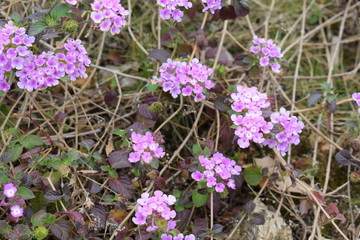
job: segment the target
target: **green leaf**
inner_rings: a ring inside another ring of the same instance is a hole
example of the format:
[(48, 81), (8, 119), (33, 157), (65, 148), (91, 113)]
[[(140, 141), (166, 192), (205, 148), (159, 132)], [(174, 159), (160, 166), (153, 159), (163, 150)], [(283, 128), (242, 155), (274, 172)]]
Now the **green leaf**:
[(113, 129), (113, 134), (117, 135), (121, 137), (124, 137), (126, 135), (127, 131), (128, 130), (122, 129), (115, 129), (114, 131)]
[(116, 170), (112, 169), (111, 168), (108, 172), (110, 177), (115, 179), (118, 178), (118, 174)]
[(211, 149), (207, 147), (205, 147), (203, 151), (204, 152), (204, 156), (208, 158), (209, 157), (211, 157)]
[(195, 143), (192, 147), (192, 150), (196, 157), (197, 156), (198, 156), (202, 154), (202, 150), (200, 146), (196, 144)]
[(46, 216), (47, 216), (47, 214), (44, 210), (40, 210), (40, 211), (36, 213), (32, 216), (30, 221), (33, 227), (36, 227), (42, 225)]
[(209, 194), (203, 195), (199, 193), (197, 189), (195, 191), (194, 189), (192, 196), (192, 200), (196, 207), (200, 207), (206, 204), (207, 201), (209, 197)]
[(36, 147), (36, 146), (40, 146), (43, 145), (43, 141), (39, 136), (33, 135), (30, 135), (26, 136), (20, 140), (20, 144), (22, 145), (29, 150), (30, 150)]
[(150, 162), (150, 166), (155, 169), (158, 169), (159, 165), (159, 160), (156, 158), (152, 158), (154, 159)]
[(9, 132), (11, 136), (16, 137), (20, 136), (20, 131), (18, 129), (14, 128), (9, 128)]
[(66, 15), (69, 10), (70, 6), (67, 4), (62, 4), (60, 3), (56, 5), (50, 12), (50, 16), (56, 20), (57, 21), (61, 19), (59, 18), (66, 16)]
[(17, 194), (21, 196), (24, 200), (27, 200), (35, 198), (35, 196), (31, 190), (25, 187), (19, 187), (16, 193)]
[(263, 177), (261, 172), (259, 168), (254, 166), (247, 168), (243, 170), (244, 177), (247, 183), (253, 186), (255, 186), (259, 184), (262, 178)]
[(0, 156), (0, 161), (7, 163), (12, 162), (18, 159), (22, 153), (23, 149), (24, 148), (20, 145), (15, 145), (5, 152)]
[(159, 85), (158, 83), (154, 84), (150, 83), (147, 85), (147, 91), (150, 92), (154, 91), (158, 89)]
[(29, 27), (28, 35), (29, 34), (30, 36), (34, 36), (40, 33), (48, 27), (48, 25), (43, 21), (38, 21), (34, 23)]
[(177, 205), (176, 204), (175, 209), (177, 212), (180, 212), (184, 211), (185, 207), (182, 205)]
[(44, 219), (44, 220), (43, 222), (50, 225), (51, 224), (55, 224), (56, 220), (56, 216), (53, 214), (48, 213)]
[(19, 13), (13, 12), (10, 16), (10, 18), (14, 21), (12, 22), (19, 23), (21, 21), (22, 17)]
[(11, 231), (11, 226), (7, 224), (7, 222), (3, 220), (0, 220), (0, 233), (4, 233), (8, 231)]

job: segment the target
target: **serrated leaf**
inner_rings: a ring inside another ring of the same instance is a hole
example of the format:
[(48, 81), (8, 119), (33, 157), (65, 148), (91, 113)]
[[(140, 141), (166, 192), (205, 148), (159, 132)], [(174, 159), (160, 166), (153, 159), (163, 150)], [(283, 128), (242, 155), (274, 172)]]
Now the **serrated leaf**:
[(43, 141), (39, 136), (35, 135), (29, 135), (20, 140), (20, 144), (24, 146), (26, 149), (30, 150), (34, 148), (35, 147), (43, 145)]
[(126, 150), (122, 150), (111, 152), (109, 155), (109, 162), (111, 166), (113, 169), (128, 168), (132, 167), (131, 163), (128, 160), (130, 151), (127, 148)]
[(50, 230), (55, 236), (61, 240), (68, 240), (69, 238), (70, 229), (70, 225), (67, 220), (61, 219), (60, 219), (56, 222), (58, 223), (53, 224), (50, 226)]
[(235, 12), (237, 16), (243, 17), (249, 14), (250, 10), (249, 4), (248, 0), (238, 0), (234, 1), (234, 6)]
[(17, 194), (21, 196), (24, 200), (27, 200), (35, 198), (35, 196), (31, 190), (25, 187), (19, 187), (16, 193)]
[(11, 230), (11, 226), (7, 224), (7, 222), (3, 220), (0, 220), (0, 233), (6, 233), (4, 232), (9, 231)]
[(109, 185), (111, 189), (120, 194), (126, 195), (125, 196), (129, 199), (131, 199), (134, 195), (134, 191), (130, 180), (128, 176), (122, 173), (120, 173), (118, 178), (116, 179), (110, 179), (109, 181)]
[(33, 227), (37, 227), (38, 226), (43, 225), (43, 221), (47, 215), (47, 214), (45, 210), (41, 210), (39, 211), (32, 216), (30, 221)]
[(171, 56), (171, 54), (167, 51), (163, 49), (153, 49), (155, 50), (151, 50), (148, 55), (149, 58), (152, 58), (161, 62), (166, 62)]
[(48, 191), (44, 196), (44, 198), (50, 201), (54, 201), (59, 200), (62, 198), (62, 194), (56, 191), (52, 190)]
[(43, 21), (38, 21), (34, 23), (29, 27), (28, 33), (30, 36), (34, 36), (40, 33), (48, 27), (48, 25)]
[(84, 221), (84, 217), (78, 212), (72, 211), (60, 211), (55, 214), (56, 216), (59, 215), (66, 215), (74, 221), (80, 223), (82, 225), (86, 224), (85, 223)]
[(308, 99), (307, 104), (309, 106), (311, 106), (319, 102), (321, 99), (323, 95), (322, 94), (320, 91), (316, 90), (317, 91), (313, 91), (310, 95)]
[(225, 226), (223, 226), (220, 224), (215, 224), (213, 227), (212, 231), (214, 234), (218, 234), (221, 233), (224, 227)]
[(247, 168), (245, 168), (243, 172), (244, 176), (245, 179), (247, 183), (253, 186), (255, 186), (259, 184), (262, 178), (263, 177), (261, 172), (259, 168), (254, 166)]
[(205, 194), (205, 195), (199, 193), (197, 189), (195, 191), (194, 189), (192, 196), (192, 200), (195, 206), (197, 207), (201, 207), (201, 206), (205, 205), (209, 197), (209, 194)]
[(200, 146), (196, 144), (195, 143), (192, 147), (192, 150), (196, 157), (197, 156), (198, 156), (202, 154), (202, 150)]
[(8, 163), (17, 160), (20, 156), (23, 150), (23, 147), (19, 145), (15, 145), (1, 155), (0, 160), (4, 163)]
[(121, 137), (124, 137), (126, 135), (127, 131), (126, 129), (115, 129), (117, 130), (113, 130), (113, 134), (117, 135)]
[(149, 83), (148, 85), (147, 83), (147, 91), (150, 92), (157, 90), (159, 86), (160, 85), (156, 83), (156, 84)]
[(19, 23), (21, 21), (22, 17), (19, 13), (13, 12), (10, 16), (10, 17), (14, 22)]
[(70, 6), (71, 5), (58, 3), (50, 12), (50, 16), (57, 21), (61, 19), (60, 18), (65, 16), (69, 10)]

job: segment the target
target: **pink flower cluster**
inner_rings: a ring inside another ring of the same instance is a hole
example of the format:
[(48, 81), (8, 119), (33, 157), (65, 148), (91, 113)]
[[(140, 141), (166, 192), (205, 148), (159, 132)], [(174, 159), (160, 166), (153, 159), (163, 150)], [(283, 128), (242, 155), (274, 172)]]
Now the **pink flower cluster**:
[[(173, 209), (172, 211), (169, 206), (173, 205), (176, 201), (175, 196), (171, 195), (167, 195), (158, 190), (154, 192), (154, 194), (151, 198), (149, 193), (143, 193), (140, 199), (136, 200), (139, 205), (135, 214), (135, 217), (131, 218), (133, 222), (138, 225), (145, 225), (145, 224), (149, 225), (146, 230), (146, 231), (150, 232), (154, 231), (158, 229), (163, 231), (168, 232), (176, 227), (176, 223), (174, 220), (176, 213)], [(167, 221), (167, 227), (155, 225), (162, 220)]]
[(273, 72), (278, 73), (279, 73), (281, 68), (280, 64), (275, 60), (283, 57), (282, 56), (281, 49), (275, 45), (272, 39), (266, 40), (264, 38), (260, 38), (254, 35), (253, 40), (254, 45), (250, 47), (250, 52), (254, 53), (255, 54), (260, 58), (259, 62), (261, 66), (265, 67), (266, 66), (270, 66)]
[(221, 153), (217, 152), (211, 158), (207, 158), (201, 155), (199, 157), (199, 161), (201, 165), (204, 170), (204, 172), (196, 171), (191, 175), (194, 180), (199, 181), (206, 179), (207, 187), (215, 187), (215, 191), (219, 192), (223, 192), (225, 190), (226, 186), (230, 188), (235, 189), (235, 183), (233, 179), (230, 178), (234, 175), (239, 175), (242, 170), (240, 166), (236, 165), (236, 162), (227, 158)]
[(294, 116), (290, 117), (290, 112), (285, 109), (286, 108), (281, 108), (279, 113), (273, 113), (271, 116), (271, 121), (274, 125), (274, 127), (276, 134), (272, 134), (274, 138), (270, 139), (266, 139), (263, 143), (265, 146), (269, 146), (271, 148), (277, 147), (277, 148), (283, 156), (289, 151), (291, 143), (292, 144), (296, 145), (300, 143), (300, 138), (299, 133), (301, 133), (304, 126), (305, 125)]
[(85, 49), (80, 40), (73, 40), (69, 39), (56, 53), (52, 52), (43, 52), (39, 55), (34, 55), (30, 49), (35, 40), (34, 37), (25, 34), (25, 28), (19, 28), (15, 26), (10, 22), (5, 25), (5, 28), (0, 28), (0, 90), (9, 90), (10, 86), (7, 82), (5, 77), (9, 72), (14, 71), (16, 76), (19, 78), (18, 87), (30, 91), (40, 88), (44, 88), (57, 85), (60, 78), (67, 77), (73, 81), (80, 77), (87, 77), (85, 66), (89, 66), (91, 61), (88, 57)]
[(237, 92), (231, 94), (231, 98), (235, 101), (234, 102), (231, 107), (235, 112), (239, 113), (244, 112), (244, 115), (233, 114), (231, 117), (236, 127), (235, 134), (239, 137), (237, 141), (238, 145), (242, 148), (248, 148), (251, 140), (257, 143), (263, 143), (265, 139), (264, 134), (270, 133), (270, 131), (273, 127), (272, 123), (266, 122), (262, 114), (262, 109), (269, 107), (270, 103), (268, 102), (266, 94), (263, 94), (258, 91), (256, 87), (247, 88), (239, 85), (237, 87)]
[(221, 0), (202, 0), (202, 5), (203, 3), (204, 7), (202, 10), (204, 12), (208, 10), (212, 13), (210, 14), (214, 14), (216, 10), (220, 10), (222, 8), (221, 4)]
[(76, 5), (77, 4), (77, 0), (65, 0), (65, 2), (71, 5)]
[(120, 33), (120, 28), (127, 24), (126, 20), (126, 16), (129, 15), (129, 11), (124, 9), (119, 0), (95, 0), (95, 2), (91, 4), (92, 9), (91, 18), (99, 27), (101, 31), (107, 32), (108, 30), (113, 35)]
[(290, 117), (290, 113), (283, 108), (281, 108), (279, 113), (274, 113), (270, 116), (271, 121), (265, 121), (262, 110), (270, 106), (266, 95), (258, 91), (256, 87), (247, 88), (239, 85), (236, 92), (232, 93), (231, 97), (234, 101), (231, 107), (236, 113), (232, 114), (231, 118), (236, 128), (235, 133), (239, 138), (238, 138), (237, 142), (240, 148), (246, 148), (250, 146), (250, 141), (262, 144), (271, 148), (277, 147), (283, 156), (289, 151), (291, 144), (297, 145), (300, 141), (299, 133), (301, 133), (304, 124), (294, 116)]
[(11, 205), (10, 209), (12, 217), (16, 218), (24, 216), (23, 215), (23, 214), (24, 209), (18, 204), (23, 204), (25, 203), (23, 199), (15, 195), (18, 189), (13, 183), (6, 183), (8, 184), (4, 184), (4, 188), (3, 193), (8, 199), (9, 201), (7, 204), (5, 201), (1, 201), (0, 205), (4, 206), (8, 206)]
[(190, 1), (186, 0), (157, 0), (157, 4), (161, 6), (163, 8), (160, 12), (160, 17), (163, 19), (168, 19), (172, 18), (174, 21), (181, 22), (184, 14), (184, 13), (178, 8), (183, 7), (186, 9), (188, 9), (192, 7), (192, 3)]
[(161, 236), (161, 240), (194, 240), (196, 239), (194, 235), (192, 234), (184, 236), (182, 233), (181, 233), (176, 236), (174, 236), (166, 234), (162, 234)]
[(143, 135), (133, 132), (131, 135), (131, 139), (133, 144), (133, 148), (134, 152), (129, 153), (129, 162), (133, 162), (134, 163), (139, 161), (142, 160), (146, 163), (150, 163), (153, 159), (153, 157), (160, 158), (164, 157), (165, 153), (162, 147), (160, 147), (159, 143), (163, 143), (162, 139), (156, 135), (150, 132), (146, 132), (145, 135)]
[(9, 90), (10, 86), (7, 82), (5, 76), (8, 74), (5, 74), (14, 70), (19, 70), (23, 68), (23, 64), (27, 61), (27, 57), (32, 55), (30, 48), (36, 39), (32, 36), (28, 36), (25, 32), (26, 32), (25, 28), (19, 28), (15, 26), (11, 21), (5, 25), (4, 29), (0, 27), (0, 90)]
[[(356, 101), (357, 105), (360, 106), (360, 92), (358, 93), (353, 93), (352, 96), (353, 100)], [(360, 112), (360, 107), (358, 110), (359, 114)]]
[(29, 91), (40, 88), (45, 88), (57, 85), (60, 78), (67, 77), (72, 81), (74, 81), (80, 77), (84, 78), (87, 77), (86, 66), (89, 66), (91, 62), (87, 55), (86, 49), (85, 49), (80, 40), (76, 40), (68, 39), (66, 43), (59, 49), (57, 53), (51, 51), (47, 52), (42, 52), (39, 56), (29, 55), (27, 59), (23, 63), (20, 71), (16, 72), (16, 76), (19, 77), (18, 87), (27, 89)]
[(214, 88), (214, 84), (209, 78), (214, 70), (204, 65), (200, 64), (198, 59), (194, 58), (190, 63), (178, 61), (173, 61), (169, 58), (160, 68), (160, 77), (154, 77), (154, 81), (161, 83), (164, 91), (170, 93), (174, 99), (180, 94), (184, 96), (190, 96), (193, 92), (195, 95), (195, 103), (205, 98), (204, 92), (208, 89)]

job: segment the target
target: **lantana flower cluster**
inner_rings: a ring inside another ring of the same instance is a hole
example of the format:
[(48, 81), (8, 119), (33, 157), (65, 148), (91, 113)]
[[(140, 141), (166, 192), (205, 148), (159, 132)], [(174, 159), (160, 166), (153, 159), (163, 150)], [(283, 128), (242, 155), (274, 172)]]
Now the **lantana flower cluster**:
[(160, 72), (160, 77), (153, 77), (154, 81), (161, 83), (162, 87), (165, 92), (169, 92), (172, 96), (174, 98), (181, 94), (184, 96), (190, 96), (193, 92), (195, 95), (195, 103), (205, 98), (205, 91), (214, 87), (214, 83), (209, 79), (214, 70), (204, 65), (200, 64), (198, 59), (194, 58), (190, 63), (178, 61), (173, 61), (168, 58), (167, 62), (163, 63), (159, 70)]
[[(353, 100), (356, 101), (357, 105), (360, 107), (360, 92), (358, 93), (353, 93), (352, 96)], [(360, 112), (360, 108), (358, 110), (359, 114)]]
[(181, 22), (184, 14), (184, 12), (178, 8), (184, 7), (182, 8), (188, 9), (192, 7), (192, 3), (190, 1), (186, 0), (157, 0), (157, 4), (164, 8), (160, 10), (160, 16), (161, 18), (166, 20), (172, 18), (174, 21)]
[(154, 231), (158, 229), (163, 231), (168, 232), (176, 227), (176, 223), (174, 219), (177, 213), (168, 206), (175, 204), (176, 200), (175, 196), (171, 195), (166, 195), (161, 190), (155, 191), (153, 196), (150, 196), (150, 194), (145, 192), (141, 196), (137, 201), (139, 205), (135, 214), (135, 217), (131, 218), (133, 222), (138, 225), (148, 225), (146, 231), (150, 232)]
[(71, 5), (76, 5), (78, 1), (76, 0), (65, 0), (65, 2)]
[(262, 110), (270, 106), (270, 103), (268, 102), (266, 94), (261, 93), (254, 87), (249, 88), (238, 85), (237, 88), (237, 92), (232, 93), (231, 97), (234, 101), (231, 107), (235, 112), (240, 113), (244, 113), (243, 115), (233, 114), (231, 117), (236, 127), (235, 134), (239, 137), (237, 141), (238, 145), (242, 148), (248, 148), (251, 140), (257, 143), (263, 143), (265, 139), (263, 135), (271, 132), (269, 131), (273, 128), (273, 124), (269, 122), (266, 122), (264, 116), (263, 118)]
[(161, 240), (194, 240), (196, 239), (194, 235), (192, 234), (184, 236), (182, 233), (178, 234), (177, 236), (173, 236), (168, 234), (162, 234), (161, 236)]
[(250, 141), (254, 141), (256, 143), (260, 143), (271, 148), (276, 147), (283, 156), (289, 151), (291, 144), (297, 145), (300, 141), (299, 133), (301, 133), (304, 124), (294, 116), (290, 117), (290, 113), (285, 108), (281, 108), (279, 113), (271, 113), (270, 122), (266, 120), (262, 112), (271, 105), (270, 104), (265, 94), (259, 92), (256, 87), (247, 88), (239, 85), (236, 92), (232, 93), (231, 97), (234, 101), (230, 107), (237, 113), (230, 115), (236, 129), (234, 134), (239, 137), (237, 141), (240, 148), (246, 148), (250, 146)]
[(25, 203), (25, 202), (21, 197), (16, 195), (16, 193), (18, 189), (13, 183), (8, 183), (3, 185), (4, 188), (3, 193), (7, 198), (8, 201), (7, 202), (3, 200), (0, 203), (1, 206), (11, 206), (10, 209), (10, 213), (12, 217), (16, 218), (21, 217), (23, 216), (23, 212), (24, 210), (20, 205)]
[(214, 14), (216, 10), (220, 10), (222, 8), (221, 4), (221, 0), (202, 0), (202, 3), (204, 7), (202, 10), (204, 12), (208, 10), (212, 13), (210, 14)]
[(6, 82), (6, 77), (12, 70), (19, 79), (18, 87), (30, 91), (40, 88), (44, 88), (57, 85), (60, 78), (67, 77), (74, 81), (79, 77), (87, 77), (86, 70), (86, 66), (89, 66), (91, 62), (87, 55), (86, 50), (79, 40), (68, 39), (66, 43), (56, 52), (43, 52), (39, 55), (34, 55), (30, 48), (34, 44), (35, 38), (26, 34), (25, 28), (18, 28), (9, 21), (4, 28), (0, 28), (0, 90), (10, 90), (10, 85)]
[(202, 155), (199, 156), (199, 162), (204, 171), (196, 171), (193, 173), (191, 175), (194, 180), (199, 181), (206, 179), (206, 183), (208, 188), (215, 187), (215, 192), (223, 192), (227, 186), (228, 187), (235, 190), (235, 182), (231, 177), (235, 175), (239, 175), (242, 169), (239, 165), (236, 165), (236, 162), (227, 158), (221, 153), (217, 152), (210, 158), (208, 158)]
[(120, 33), (120, 29), (127, 24), (126, 17), (130, 12), (124, 8), (121, 4), (121, 0), (95, 0), (91, 5), (92, 11), (91, 15), (91, 19), (97, 24), (100, 30), (105, 32), (109, 31), (113, 35)]
[(153, 133), (149, 132), (146, 132), (145, 135), (133, 132), (131, 135), (131, 140), (133, 144), (133, 148), (134, 152), (130, 152), (128, 161), (134, 163), (142, 160), (146, 163), (150, 163), (153, 159), (153, 157), (160, 158), (164, 157), (165, 153), (163, 149), (160, 145), (160, 143), (164, 143), (163, 142), (162, 138)]
[(262, 143), (271, 148), (277, 147), (283, 157), (289, 150), (291, 144), (298, 145), (300, 142), (300, 138), (299, 133), (301, 133), (304, 126), (305, 125), (294, 116), (290, 117), (290, 112), (285, 109), (281, 107), (280, 112), (271, 114), (271, 121), (274, 125), (274, 129), (276, 133), (271, 134), (273, 138), (267, 139)]
[(280, 72), (281, 66), (277, 61), (279, 59), (283, 56), (281, 52), (281, 49), (274, 43), (272, 39), (266, 40), (264, 38), (260, 38), (254, 35), (253, 40), (254, 45), (250, 47), (250, 52), (254, 53), (259, 58), (259, 62), (260, 66), (264, 67), (266, 66), (270, 66), (273, 72), (278, 73)]
[(68, 39), (67, 41), (60, 49), (57, 53), (51, 51), (47, 52), (42, 52), (39, 56), (31, 55), (24, 62), (20, 71), (16, 72), (16, 75), (20, 80), (17, 85), (21, 88), (25, 88), (29, 91), (40, 88), (45, 88), (57, 85), (60, 78), (67, 77), (72, 81), (74, 81), (80, 77), (84, 78), (87, 77), (86, 66), (89, 66), (91, 62), (87, 55), (87, 52), (80, 40), (76, 40)]

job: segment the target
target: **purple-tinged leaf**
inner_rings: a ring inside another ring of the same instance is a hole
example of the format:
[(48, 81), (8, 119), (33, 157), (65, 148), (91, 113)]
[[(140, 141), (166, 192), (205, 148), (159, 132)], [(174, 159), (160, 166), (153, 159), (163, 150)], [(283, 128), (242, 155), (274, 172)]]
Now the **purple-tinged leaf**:
[(127, 150), (122, 150), (111, 152), (109, 155), (109, 162), (112, 168), (115, 169), (128, 168), (132, 167), (131, 163), (128, 160), (131, 149), (125, 149)]
[(222, 112), (226, 112), (228, 109), (228, 108), (225, 104), (227, 98), (223, 95), (219, 95), (214, 102), (214, 107), (218, 110)]
[(358, 167), (360, 167), (360, 162), (356, 160), (353, 159), (351, 155), (348, 151), (343, 149), (344, 150), (339, 151), (335, 156), (336, 161), (341, 165), (345, 166), (352, 165)]
[(252, 214), (251, 222), (256, 225), (263, 225), (265, 223), (265, 219), (263, 214), (257, 213), (253, 213), (255, 214)]
[[(222, 64), (226, 66), (231, 66), (234, 61), (234, 59), (232, 55), (227, 49), (223, 48), (221, 48), (219, 58), (218, 60), (220, 64)], [(209, 59), (210, 58), (215, 58), (217, 54), (218, 48), (219, 47), (214, 47), (216, 48), (209, 48), (205, 53), (205, 58)]]
[(221, 233), (224, 227), (220, 224), (215, 224), (212, 229), (212, 231), (214, 234), (218, 234)]
[(186, 209), (180, 212), (177, 212), (176, 217), (178, 220), (179, 218), (179, 222), (177, 222), (177, 229), (181, 230), (180, 231), (184, 230), (185, 227), (189, 219), (191, 212), (189, 209)]
[(309, 97), (307, 103), (308, 106), (311, 106), (317, 103), (321, 100), (322, 96), (323, 96), (321, 92), (317, 90), (316, 90), (312, 92)]
[(328, 109), (330, 113), (335, 113), (337, 109), (337, 105), (335, 99), (334, 101), (328, 102)]
[(252, 201), (248, 201), (243, 207), (244, 212), (249, 214), (253, 212), (256, 206), (256, 204)]
[(126, 195), (125, 196), (129, 199), (130, 199), (134, 197), (134, 191), (130, 180), (128, 176), (122, 173), (120, 173), (118, 178), (116, 179), (110, 179), (109, 181), (109, 185), (111, 189), (120, 194)]
[(197, 218), (199, 219), (195, 219), (194, 223), (194, 227), (192, 229), (193, 234), (197, 235), (198, 233), (198, 232), (202, 231), (206, 231), (207, 229), (207, 223), (206, 219), (202, 218)]
[(65, 119), (67, 116), (68, 115), (62, 112), (60, 112), (58, 113), (54, 116), (54, 121), (58, 123), (62, 123)]
[(89, 192), (95, 194), (101, 191), (101, 186), (98, 184), (92, 181), (90, 181), (89, 184)]
[(243, 17), (249, 14), (250, 10), (249, 4), (248, 0), (235, 0), (234, 3), (234, 10), (236, 15), (242, 17)]
[(70, 225), (67, 220), (62, 219), (60, 219), (56, 222), (58, 223), (53, 224), (50, 226), (50, 230), (58, 239), (63, 240), (69, 240), (70, 238)]
[(79, 143), (79, 146), (81, 146), (89, 150), (95, 145), (95, 141), (91, 139), (86, 139), (88, 140), (85, 140)]
[(56, 191), (52, 190), (48, 191), (44, 196), (44, 198), (50, 201), (54, 201), (59, 200), (62, 198), (62, 194)]
[(219, 14), (220, 18), (223, 20), (232, 20), (236, 18), (237, 17), (234, 6), (232, 5), (228, 5), (230, 6), (225, 6), (220, 9)]
[(116, 104), (118, 100), (118, 92), (114, 90), (109, 90), (111, 91), (107, 91), (104, 95), (104, 101), (107, 106), (111, 106)]
[(104, 206), (97, 203), (95, 203), (95, 205), (92, 209), (91, 207), (90, 213), (92, 214), (97, 218), (98, 218), (100, 223), (102, 227), (105, 227), (107, 218), (106, 210)]
[(146, 104), (141, 104), (138, 109), (138, 114), (146, 119), (156, 120), (156, 119), (158, 115), (159, 114), (149, 109), (149, 106)]
[(60, 211), (55, 214), (56, 216), (59, 215), (66, 215), (70, 218), (75, 222), (78, 222), (83, 225), (85, 224), (83, 216), (78, 212), (72, 211)]
[(41, 151), (41, 148), (39, 147), (37, 147), (33, 149), (26, 152), (19, 157), (19, 160), (27, 160), (32, 158), (33, 156)]
[(169, 57), (170, 59), (171, 55), (168, 51), (167, 51), (163, 49), (153, 49), (155, 50), (151, 50), (148, 55), (149, 58), (152, 58), (161, 62), (166, 62)]

